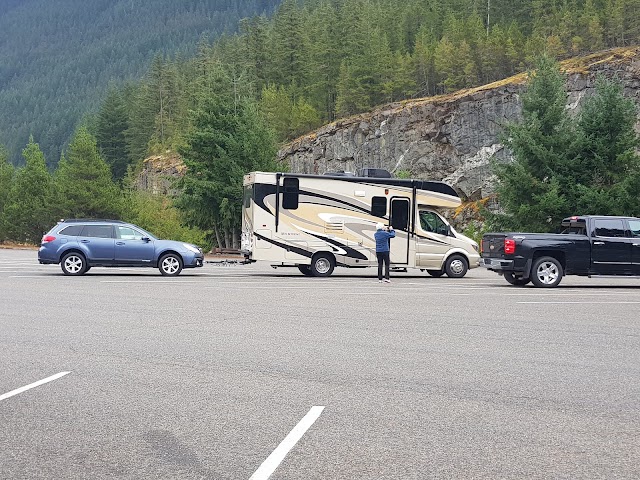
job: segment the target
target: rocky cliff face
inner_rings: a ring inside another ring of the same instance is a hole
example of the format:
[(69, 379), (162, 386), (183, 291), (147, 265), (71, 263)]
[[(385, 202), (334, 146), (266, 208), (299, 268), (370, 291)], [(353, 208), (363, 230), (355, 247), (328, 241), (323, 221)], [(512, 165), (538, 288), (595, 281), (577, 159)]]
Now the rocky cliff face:
[[(364, 167), (384, 168), (392, 172), (408, 171), (413, 178), (443, 180), (453, 186), (467, 200), (476, 200), (491, 194), (494, 181), (488, 162), (493, 156), (502, 161), (509, 161), (510, 155), (500, 143), (499, 136), (505, 122), (517, 119), (521, 111), (520, 95), (526, 82), (526, 75), (522, 74), (503, 81), (449, 95), (409, 101), (388, 105), (374, 111), (334, 122), (296, 140), (279, 151), (279, 158), (289, 164), (292, 172), (303, 173), (321, 173), (338, 170), (353, 171)], [(593, 91), (598, 73), (610, 78), (617, 77), (624, 85), (625, 95), (632, 97), (640, 107), (640, 48), (627, 48), (608, 51), (563, 63), (568, 89), (567, 108), (576, 112), (582, 99)], [(636, 126), (640, 133), (640, 120)]]

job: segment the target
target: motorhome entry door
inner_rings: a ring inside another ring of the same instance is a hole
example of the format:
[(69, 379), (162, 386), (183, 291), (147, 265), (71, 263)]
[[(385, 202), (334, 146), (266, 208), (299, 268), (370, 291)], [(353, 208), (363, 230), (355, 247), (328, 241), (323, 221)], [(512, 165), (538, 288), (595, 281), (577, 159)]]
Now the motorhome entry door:
[(395, 197), (391, 199), (390, 208), (390, 223), (396, 231), (396, 237), (390, 240), (390, 256), (392, 264), (408, 264), (409, 252), (409, 235), (410, 203), (409, 199), (405, 197)]

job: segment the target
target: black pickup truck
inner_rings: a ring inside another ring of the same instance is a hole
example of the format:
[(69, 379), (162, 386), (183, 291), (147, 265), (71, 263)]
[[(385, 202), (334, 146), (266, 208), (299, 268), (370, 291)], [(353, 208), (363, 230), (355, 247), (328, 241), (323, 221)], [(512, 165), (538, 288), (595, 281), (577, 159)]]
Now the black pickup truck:
[(482, 240), (480, 265), (503, 276), (510, 284), (521, 286), (531, 282), (538, 287), (556, 287), (565, 275), (598, 276), (640, 276), (640, 219), (632, 217), (590, 216), (574, 216), (562, 220), (562, 232), (558, 234), (534, 233), (489, 233), (484, 235)]

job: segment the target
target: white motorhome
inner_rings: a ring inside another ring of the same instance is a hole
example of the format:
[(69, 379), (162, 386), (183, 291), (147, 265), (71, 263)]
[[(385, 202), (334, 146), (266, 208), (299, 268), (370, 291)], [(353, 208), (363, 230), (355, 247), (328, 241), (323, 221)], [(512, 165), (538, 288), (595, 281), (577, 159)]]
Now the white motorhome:
[(458, 207), (461, 202), (454, 189), (442, 182), (403, 179), (316, 175), (285, 173), (252, 172), (244, 177), (244, 195), (242, 225), (242, 251), (247, 261), (269, 261), (273, 267), (297, 267), (304, 275), (319, 276), (330, 276), (336, 266), (355, 268), (377, 266), (374, 235), (378, 221), (393, 226), (397, 235), (390, 243), (391, 268), (414, 268), (425, 270), (433, 276), (463, 277), (469, 268), (477, 267), (479, 263), (478, 243), (456, 232), (439, 213), (437, 209)]

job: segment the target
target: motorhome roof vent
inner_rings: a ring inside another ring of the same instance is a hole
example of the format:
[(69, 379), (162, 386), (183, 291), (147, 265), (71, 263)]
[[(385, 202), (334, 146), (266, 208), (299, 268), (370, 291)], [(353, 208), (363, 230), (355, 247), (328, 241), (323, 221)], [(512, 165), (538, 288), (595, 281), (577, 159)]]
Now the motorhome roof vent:
[(337, 170), (339, 171), (328, 171), (324, 173), (324, 175), (329, 176), (355, 176), (355, 174), (356, 173), (347, 171), (341, 170)]
[(388, 171), (384, 169), (376, 168), (365, 168), (358, 170), (358, 177), (382, 178), (393, 178), (393, 175)]

